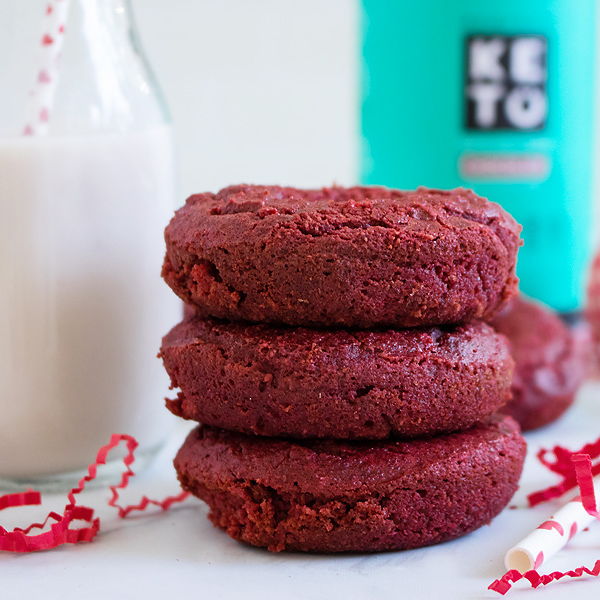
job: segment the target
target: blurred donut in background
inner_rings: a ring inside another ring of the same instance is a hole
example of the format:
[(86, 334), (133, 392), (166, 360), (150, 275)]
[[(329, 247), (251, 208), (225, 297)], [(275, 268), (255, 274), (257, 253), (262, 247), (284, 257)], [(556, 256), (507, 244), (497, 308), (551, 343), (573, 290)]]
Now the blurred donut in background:
[(590, 331), (592, 356), (593, 376), (597, 378), (600, 374), (600, 252), (598, 252), (591, 264), (587, 294), (586, 316)]
[[(591, 343), (587, 325), (582, 324), (570, 329), (558, 315), (546, 306), (520, 296), (492, 321), (492, 325), (509, 339), (512, 355), (516, 364), (512, 387), (513, 397), (504, 410), (518, 421), (524, 431), (535, 429), (546, 425), (561, 417), (574, 401), (576, 393), (590, 370)], [(600, 321), (596, 332), (600, 333)]]

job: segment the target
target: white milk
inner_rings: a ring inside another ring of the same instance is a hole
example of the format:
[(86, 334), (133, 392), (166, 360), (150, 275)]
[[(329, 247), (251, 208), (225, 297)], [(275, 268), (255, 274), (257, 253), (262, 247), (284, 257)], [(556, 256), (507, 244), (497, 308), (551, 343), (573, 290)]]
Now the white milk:
[(173, 153), (170, 128), (161, 126), (148, 131), (78, 137), (21, 138), (0, 141), (0, 478), (28, 478), (84, 468), (113, 432), (134, 434), (145, 448), (158, 445), (168, 432), (171, 422), (163, 402), (169, 382), (156, 356), (161, 338), (180, 317), (180, 303), (159, 277), (164, 248), (162, 232), (173, 211)]

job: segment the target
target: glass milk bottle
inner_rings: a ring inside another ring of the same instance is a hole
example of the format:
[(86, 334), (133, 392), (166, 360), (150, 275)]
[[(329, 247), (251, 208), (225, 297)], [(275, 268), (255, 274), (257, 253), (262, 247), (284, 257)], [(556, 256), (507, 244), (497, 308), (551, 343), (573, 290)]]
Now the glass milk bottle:
[(0, 488), (23, 482), (61, 486), (92, 461), (98, 448), (114, 433), (129, 433), (139, 438), (141, 454), (147, 456), (161, 445), (172, 424), (162, 403), (169, 384), (156, 356), (161, 336), (179, 319), (179, 302), (160, 280), (163, 245), (162, 231), (173, 211), (173, 144), (166, 109), (138, 41), (128, 0), (0, 0), (0, 283)]

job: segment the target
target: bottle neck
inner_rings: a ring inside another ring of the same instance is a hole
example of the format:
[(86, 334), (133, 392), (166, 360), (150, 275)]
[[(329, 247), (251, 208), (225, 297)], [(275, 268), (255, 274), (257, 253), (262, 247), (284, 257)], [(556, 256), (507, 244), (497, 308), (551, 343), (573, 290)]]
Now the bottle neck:
[[(166, 108), (157, 84), (141, 47), (129, 0), (75, 0), (66, 36), (63, 61), (64, 77), (63, 95), (57, 95), (57, 108), (65, 107), (64, 112), (66, 119), (82, 104), (88, 107), (79, 128), (91, 123), (94, 130), (118, 130), (143, 128), (151, 124), (168, 120)], [(72, 36), (72, 46), (69, 48), (69, 32)]]
[[(168, 121), (168, 114), (158, 86), (141, 47), (129, 0), (30, 0), (26, 4), (20, 0), (6, 0), (12, 7), (5, 22), (0, 21), (0, 31), (13, 29), (24, 33), (8, 44), (8, 61), (18, 65), (0, 76), (0, 82), (12, 90), (13, 104), (0, 100), (0, 134), (21, 134), (24, 124), (36, 119), (41, 109), (48, 120), (33, 132), (51, 135), (74, 135), (93, 132), (110, 132), (145, 129)], [(13, 127), (13, 132), (7, 132), (7, 127)], [(53, 41), (45, 45), (44, 39)], [(23, 10), (24, 3), (29, 10)]]

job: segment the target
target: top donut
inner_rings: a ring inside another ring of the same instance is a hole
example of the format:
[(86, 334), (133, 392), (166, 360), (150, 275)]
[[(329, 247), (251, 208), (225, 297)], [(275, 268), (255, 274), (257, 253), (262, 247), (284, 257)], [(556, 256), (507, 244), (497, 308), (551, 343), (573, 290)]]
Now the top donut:
[(183, 300), (196, 306), (198, 315), (234, 320), (320, 327), (335, 326), (356, 328), (429, 326), (477, 319), (490, 320), (517, 291), (515, 267), (521, 227), (500, 206), (463, 189), (445, 191), (422, 188), (407, 192), (378, 187), (329, 188), (308, 190), (271, 186), (238, 185), (217, 192), (192, 195), (177, 212), (165, 230), (166, 254), (162, 277)]

